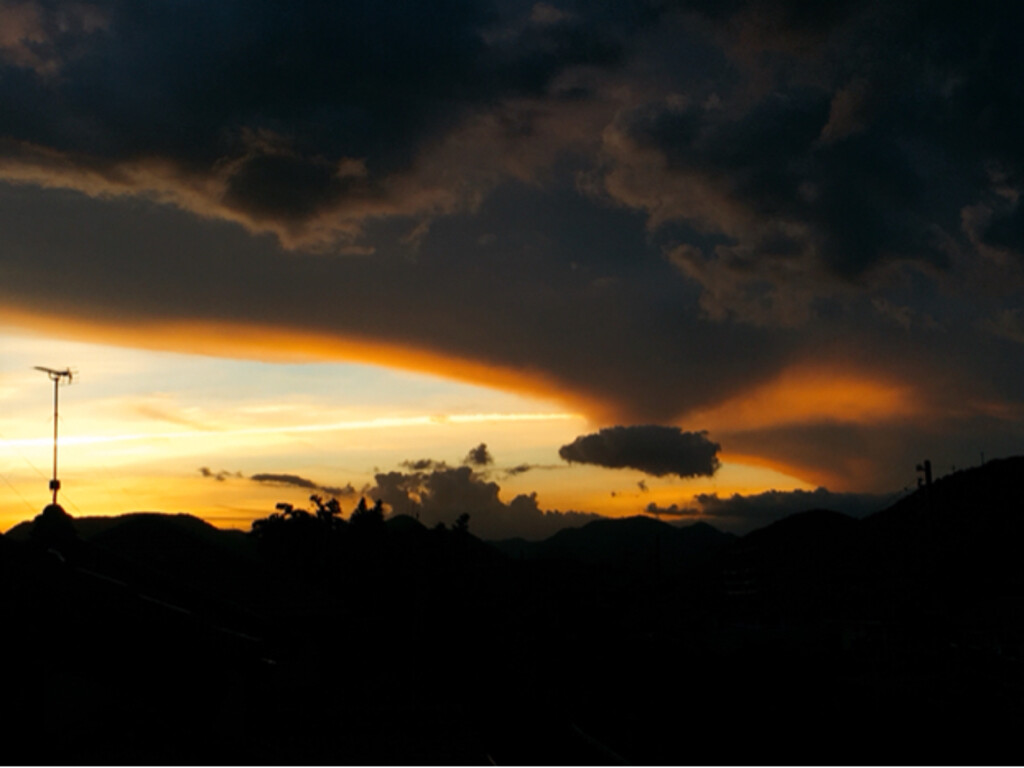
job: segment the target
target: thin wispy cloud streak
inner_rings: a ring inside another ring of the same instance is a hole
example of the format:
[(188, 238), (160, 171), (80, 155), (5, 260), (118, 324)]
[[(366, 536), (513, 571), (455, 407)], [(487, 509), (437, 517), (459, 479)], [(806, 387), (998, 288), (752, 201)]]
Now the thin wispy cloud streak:
[[(75, 435), (61, 436), (61, 445), (81, 445), (188, 438), (193, 439), (240, 436), (283, 435), (373, 429), (391, 429), (438, 426), (446, 424), (481, 424), (485, 423), (563, 421), (578, 419), (579, 415), (534, 413), (508, 414), (491, 413), (487, 414), (463, 414), (399, 417), (385, 417), (329, 423), (263, 427), (229, 428), (212, 428), (208, 430), (188, 430), (110, 435)], [(21, 438), (0, 440), (0, 447), (32, 447), (52, 445), (52, 437), (39, 438)]]

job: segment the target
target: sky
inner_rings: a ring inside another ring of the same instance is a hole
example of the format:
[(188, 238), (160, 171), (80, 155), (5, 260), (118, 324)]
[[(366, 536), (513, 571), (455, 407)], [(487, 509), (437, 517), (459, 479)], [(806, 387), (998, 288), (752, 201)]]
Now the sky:
[(1019, 7), (1005, 3), (729, 1), (331, 3), (0, 0), (0, 529), (32, 516), (47, 502), (53, 390), (35, 365), (77, 368), (79, 382), (61, 391), (61, 500), (72, 514), (110, 514), (140, 509), (184, 511), (236, 528), (316, 492), (338, 491), (344, 507), (363, 493), (431, 521), (446, 512), (471, 510), (478, 533), (536, 535), (600, 515), (650, 514), (747, 530), (796, 503), (860, 510), (916, 484), (916, 464), (930, 458), (937, 475), (1021, 451), (1024, 440), (1024, 213), (1018, 204), (1024, 166)]

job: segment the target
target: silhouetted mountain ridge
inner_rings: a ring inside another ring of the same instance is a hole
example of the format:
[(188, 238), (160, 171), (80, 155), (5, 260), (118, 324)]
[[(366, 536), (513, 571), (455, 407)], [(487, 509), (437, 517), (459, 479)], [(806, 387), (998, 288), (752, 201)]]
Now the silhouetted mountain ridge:
[(944, 532), (947, 536), (959, 527), (972, 527), (985, 530), (995, 534), (1020, 532), (1024, 519), (1021, 510), (1021, 502), (1024, 496), (1024, 456), (994, 459), (981, 466), (957, 471), (936, 479), (930, 487), (923, 487), (887, 508), (865, 518), (869, 526), (890, 534), (901, 535), (913, 529)]
[[(113, 528), (117, 528), (127, 525), (143, 525), (142, 521), (151, 521), (167, 530), (177, 529), (189, 533), (199, 539), (227, 541), (230, 537), (239, 542), (245, 538), (245, 532), (228, 529), (221, 529), (193, 515), (185, 513), (167, 513), (140, 511), (107, 516), (80, 516), (71, 518), (78, 535), (86, 542)], [(32, 519), (17, 524), (4, 534), (15, 540), (27, 541), (33, 524)]]
[(810, 544), (847, 533), (857, 526), (858, 520), (845, 514), (827, 509), (815, 509), (795, 513), (774, 522), (762, 528), (756, 529), (741, 537), (742, 541), (748, 544), (755, 543), (767, 545), (772, 543), (791, 544), (802, 542)]
[(536, 559), (574, 561), (596, 566), (611, 566), (634, 575), (678, 575), (697, 568), (706, 563), (735, 539), (734, 535), (721, 532), (703, 521), (686, 526), (673, 525), (647, 516), (635, 516), (624, 518), (611, 518), (593, 521), (577, 528), (567, 528), (538, 543), (515, 539), (491, 543), (509, 556)]
[[(679, 526), (648, 517), (598, 520), (540, 541), (481, 542), (465, 525), (428, 528), (412, 517), (367, 512), (357, 523), (323, 512), (281, 515), (252, 534), (220, 530), (191, 516), (148, 513), (68, 521), (61, 510), (50, 522), (73, 526), (81, 539), (71, 541), (53, 526), (55, 548), (25, 525), (0, 540), (0, 618), (5, 622), (5, 684), (16, 710), (11, 723), (33, 748), (25, 762), (367, 764), (451, 763), (572, 764), (678, 764), (698, 757), (705, 764), (788, 763), (936, 763), (1019, 762), (1018, 723), (1023, 716), (1024, 576), (1020, 561), (1023, 459), (1016, 457), (944, 477), (869, 518), (859, 520), (828, 509), (801, 511), (737, 538), (703, 521)], [(793, 739), (794, 722), (819, 739)], [(666, 691), (685, 692), (668, 707), (660, 705)], [(680, 719), (688, 723), (693, 738), (678, 739)]]

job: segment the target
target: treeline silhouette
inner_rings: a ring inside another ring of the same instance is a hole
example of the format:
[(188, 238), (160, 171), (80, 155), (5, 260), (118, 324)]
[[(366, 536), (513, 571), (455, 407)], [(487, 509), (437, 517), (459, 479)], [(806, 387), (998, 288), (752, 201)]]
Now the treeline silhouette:
[(1013, 457), (940, 479), (862, 521), (826, 510), (803, 511), (739, 538), (706, 524), (672, 525), (646, 517), (599, 521), (538, 541), (483, 542), (473, 535), (471, 512), (452, 526), (427, 527), (411, 516), (388, 516), (381, 504), (362, 499), (346, 517), (338, 501), (312, 495), (309, 510), (285, 504), (244, 532), (219, 530), (191, 516), (141, 513), (111, 518), (72, 518), (56, 505), (0, 538), (6, 756), (18, 763), (391, 764), (1020, 764), (1018, 731), (1024, 709), (1024, 518), (1024, 458)]

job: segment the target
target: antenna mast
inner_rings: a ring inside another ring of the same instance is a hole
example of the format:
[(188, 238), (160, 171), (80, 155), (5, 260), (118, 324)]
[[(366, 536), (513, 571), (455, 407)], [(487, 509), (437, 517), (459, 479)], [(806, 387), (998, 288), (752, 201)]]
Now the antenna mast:
[(53, 475), (48, 486), (53, 493), (52, 500), (53, 505), (57, 505), (57, 497), (60, 486), (57, 472), (58, 446), (58, 392), (61, 381), (66, 379), (67, 385), (72, 382), (74, 374), (71, 369), (57, 370), (35, 365), (35, 369), (44, 372), (54, 384), (53, 464)]

